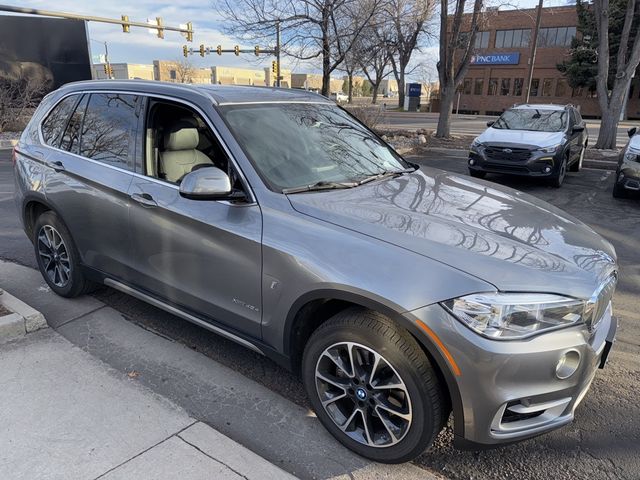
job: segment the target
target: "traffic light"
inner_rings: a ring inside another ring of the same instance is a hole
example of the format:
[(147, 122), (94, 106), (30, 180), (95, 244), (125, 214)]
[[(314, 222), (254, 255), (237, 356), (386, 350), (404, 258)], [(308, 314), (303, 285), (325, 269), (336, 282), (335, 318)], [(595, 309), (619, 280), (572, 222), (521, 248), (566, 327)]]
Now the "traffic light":
[(188, 42), (192, 42), (193, 40), (193, 27), (192, 22), (187, 22), (187, 35), (186, 37)]
[(239, 45), (235, 45), (234, 48), (234, 52), (236, 56), (239, 56), (240, 52), (240, 48)]
[(218, 45), (216, 49), (218, 55), (222, 55), (222, 46), (220, 45)]
[(255, 55), (258, 56), (260, 55), (260, 48), (259, 46), (255, 46), (254, 51)]
[(185, 58), (188, 57), (188, 49), (187, 45), (184, 45), (183, 48), (183, 54)]
[(201, 44), (199, 48), (199, 52), (201, 57), (204, 57), (205, 55), (205, 45), (203, 44)]
[(161, 17), (156, 17), (157, 27), (157, 37), (161, 39), (164, 39), (164, 29), (162, 28), (163, 22)]
[(109, 66), (108, 64), (104, 64), (103, 67), (105, 75), (109, 76)]
[(277, 74), (277, 61), (272, 61), (272, 73)]
[(130, 33), (130, 29), (129, 18), (127, 15), (121, 15), (122, 24), (122, 28), (124, 33)]

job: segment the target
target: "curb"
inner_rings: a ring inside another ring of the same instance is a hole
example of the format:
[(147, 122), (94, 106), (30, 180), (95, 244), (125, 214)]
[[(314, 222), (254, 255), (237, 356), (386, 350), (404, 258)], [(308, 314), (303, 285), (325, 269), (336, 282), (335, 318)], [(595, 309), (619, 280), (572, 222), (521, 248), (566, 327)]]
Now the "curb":
[(18, 141), (17, 139), (13, 140), (0, 140), (0, 149), (10, 149), (17, 145)]
[(11, 314), (0, 316), (0, 343), (15, 339), (44, 328), (48, 327), (45, 319), (42, 313), (36, 310), (0, 288), (0, 305), (11, 312)]

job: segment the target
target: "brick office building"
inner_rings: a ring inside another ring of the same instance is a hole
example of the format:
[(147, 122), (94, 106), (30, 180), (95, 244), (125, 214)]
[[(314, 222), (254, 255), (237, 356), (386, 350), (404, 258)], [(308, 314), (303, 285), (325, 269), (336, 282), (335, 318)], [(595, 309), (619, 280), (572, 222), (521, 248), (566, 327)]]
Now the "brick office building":
[[(497, 115), (514, 104), (525, 102), (528, 67), (536, 18), (537, 9), (487, 11), (484, 28), (476, 36), (476, 54), (459, 89), (459, 103), (457, 96), (454, 103), (454, 112), (459, 105), (459, 113)], [(540, 30), (529, 103), (573, 104), (579, 107), (583, 117), (599, 117), (599, 108), (595, 92), (590, 92), (585, 89), (572, 89), (556, 65), (569, 58), (571, 41), (576, 34), (577, 20), (576, 6), (543, 8)], [(640, 118), (640, 78), (634, 78), (626, 113), (629, 118)]]

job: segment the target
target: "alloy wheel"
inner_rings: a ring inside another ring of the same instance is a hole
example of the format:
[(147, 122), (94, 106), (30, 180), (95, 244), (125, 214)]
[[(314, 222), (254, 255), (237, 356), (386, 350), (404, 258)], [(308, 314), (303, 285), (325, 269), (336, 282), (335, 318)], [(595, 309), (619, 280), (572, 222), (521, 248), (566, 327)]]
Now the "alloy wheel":
[(317, 360), (315, 376), (317, 393), (324, 409), (333, 422), (350, 438), (364, 445), (372, 447), (388, 447), (396, 444), (402, 440), (410, 429), (412, 418), (412, 407), (407, 387), (395, 368), (381, 355), (370, 348), (360, 344), (351, 342), (340, 342), (327, 347)]
[(58, 287), (64, 287), (69, 283), (71, 276), (71, 266), (67, 247), (58, 231), (53, 227), (49, 225), (43, 225), (38, 233), (37, 242), (38, 253), (41, 260), (42, 268), (51, 282)]

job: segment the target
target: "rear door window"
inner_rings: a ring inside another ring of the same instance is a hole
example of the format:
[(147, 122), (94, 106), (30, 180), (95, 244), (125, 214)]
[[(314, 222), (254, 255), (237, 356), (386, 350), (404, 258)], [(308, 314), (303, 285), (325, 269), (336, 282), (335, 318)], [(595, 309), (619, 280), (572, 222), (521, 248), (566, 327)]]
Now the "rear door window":
[(93, 93), (90, 97), (83, 121), (80, 155), (106, 164), (133, 171), (134, 167), (136, 128), (138, 124), (139, 112), (137, 105), (139, 101), (139, 97), (135, 95), (112, 93)]
[(63, 133), (71, 115), (81, 95), (71, 95), (66, 97), (55, 106), (42, 124), (41, 130), (44, 141), (46, 144), (54, 147), (58, 147)]

